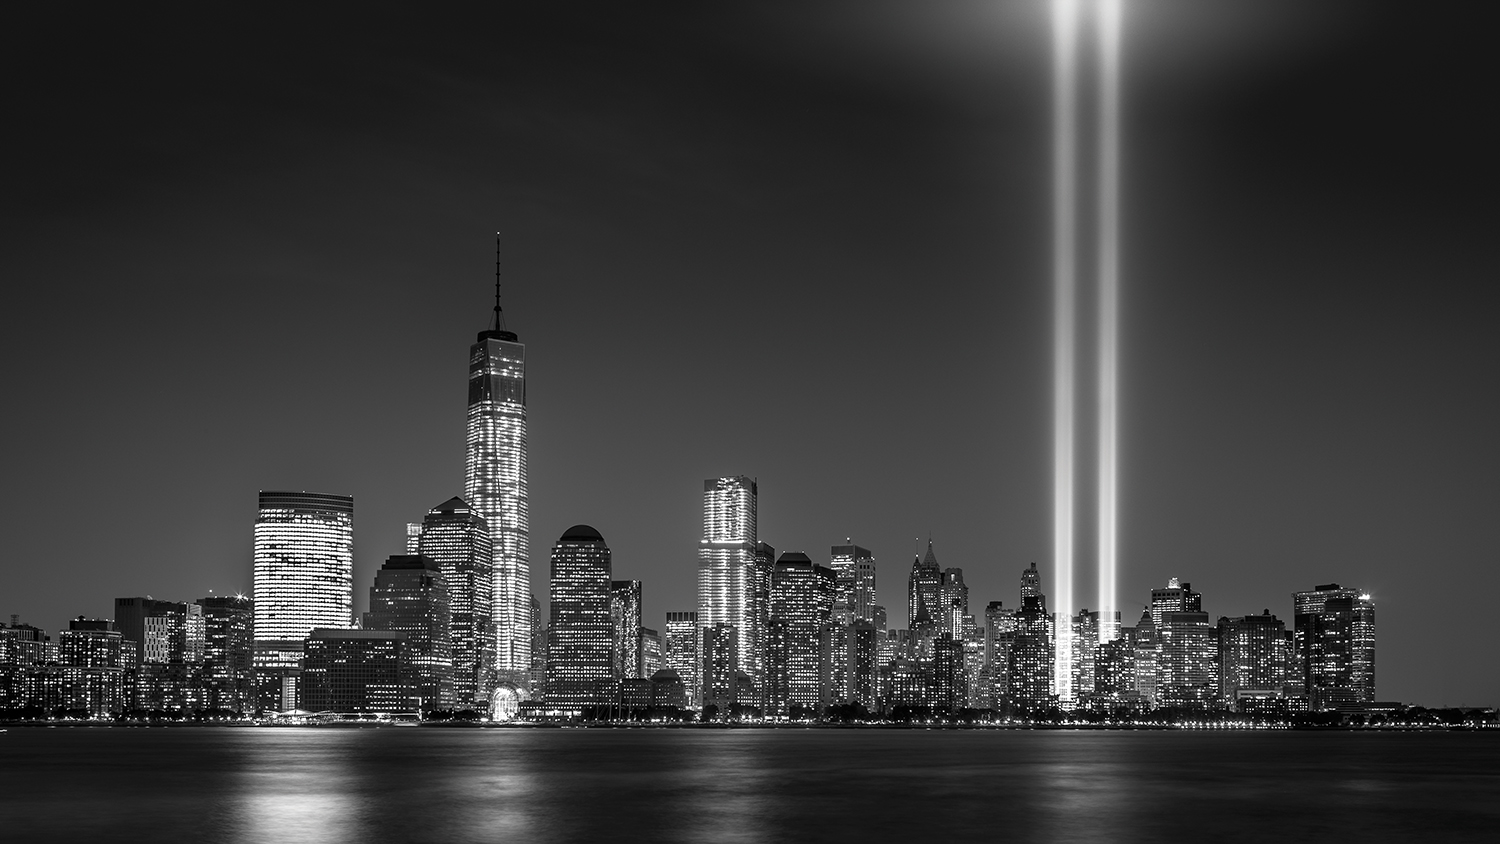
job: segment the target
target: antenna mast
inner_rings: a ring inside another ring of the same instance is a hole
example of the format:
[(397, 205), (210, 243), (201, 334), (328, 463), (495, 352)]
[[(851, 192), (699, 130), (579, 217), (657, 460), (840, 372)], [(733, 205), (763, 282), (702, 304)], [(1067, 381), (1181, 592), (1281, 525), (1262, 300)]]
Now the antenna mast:
[(504, 323), (501, 305), (501, 290), (500, 241), (500, 233), (496, 232), (495, 290), (494, 323), (494, 330), (504, 330)]

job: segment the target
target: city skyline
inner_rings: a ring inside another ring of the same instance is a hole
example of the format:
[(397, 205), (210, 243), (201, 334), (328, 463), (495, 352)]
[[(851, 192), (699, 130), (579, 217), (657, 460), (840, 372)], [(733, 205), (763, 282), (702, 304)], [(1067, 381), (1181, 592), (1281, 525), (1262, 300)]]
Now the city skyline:
[[(775, 12), (724, 11), (669, 21), (665, 36), (626, 27), (659, 47), (684, 34), (721, 49), (677, 47), (621, 71), (610, 96), (645, 98), (639, 112), (584, 95), (625, 52), (608, 28), (524, 12), (541, 33), (497, 73), (423, 53), (416, 75), (373, 68), (371, 98), (506, 143), (507, 164), (487, 165), (478, 150), (377, 122), (373, 141), (348, 158), (330, 151), (369, 129), (369, 100), (316, 116), (309, 96), (272, 108), (258, 98), (311, 74), (313, 92), (345, 92), (345, 79), (317, 67), (309, 44), (292, 43), (292, 69), (262, 81), (207, 60), (208, 72), (231, 80), (224, 102), (194, 104), (185, 124), (149, 122), (190, 95), (169, 87), (147, 102), (139, 161), (82, 158), (64, 184), (103, 173), (78, 207), (24, 180), (5, 269), (29, 285), (20, 309), (35, 316), (5, 340), (22, 414), (6, 422), (18, 480), (4, 501), (6, 531), (39, 567), (7, 567), (2, 613), (54, 630), (76, 615), (105, 616), (114, 597), (151, 594), (177, 602), (249, 588), (255, 490), (317, 490), (355, 497), (354, 613), (381, 562), (404, 549), (404, 525), (461, 491), (463, 346), (485, 325), (489, 233), (501, 229), (509, 326), (528, 339), (534, 535), (543, 542), (582, 522), (610, 537), (617, 577), (645, 580), (646, 626), (691, 608), (702, 478), (743, 474), (759, 480), (760, 539), (826, 564), (824, 549), (851, 538), (882, 568), (876, 603), (899, 613), (904, 567), (931, 532), (944, 563), (963, 567), (975, 603), (1016, 601), (1015, 575), (1036, 560), (1051, 595), (1045, 257), (1045, 56), (1033, 46), (1045, 17), (955, 4), (906, 33), (894, 5), (845, 33), (835, 12), (805, 12), (816, 44)], [(1430, 656), (1449, 638), (1472, 642), (1480, 622), (1436, 595), (1456, 581), (1476, 595), (1497, 587), (1492, 543), (1496, 358), (1479, 271), (1475, 186), (1451, 178), (1486, 137), (1464, 111), (1463, 50), (1419, 72), (1455, 74), (1430, 106), (1401, 100), (1397, 127), (1359, 111), (1414, 89), (1372, 58), (1407, 38), (1389, 12), (1248, 10), (1224, 24), (1187, 14), (1188, 40), (1126, 17), (1125, 286), (1121, 493), (1119, 610), (1128, 624), (1142, 595), (1174, 576), (1199, 585), (1211, 616), (1292, 615), (1290, 593), (1333, 581), (1372, 591), (1381, 611), (1380, 697), (1430, 704), (1494, 703), (1498, 681)], [(227, 139), (171, 163), (173, 126), (212, 138), (222, 110), (250, 115), (266, 147), (253, 155)], [(93, 399), (127, 411), (102, 429), (67, 417), (78, 378), (107, 353), (114, 365)], [(47, 507), (88, 476), (91, 526), (65, 552), (41, 541), (64, 530)], [(311, 209), (280, 211), (299, 196), (286, 174), (326, 162)], [(1367, 171), (1396, 153), (1428, 157), (1429, 179), (1402, 168), (1366, 186)], [(1138, 57), (1164, 41), (1218, 45), (1225, 64), (1165, 49), (1150, 67)], [(313, 361), (341, 361), (356, 333), (378, 335), (336, 384)], [(681, 94), (667, 84), (684, 67), (699, 70), (725, 100)], [(186, 313), (234, 289), (226, 325)], [(569, 67), (544, 48), (581, 44), (610, 48)], [(177, 500), (169, 525), (137, 502)], [(742, 415), (709, 413), (728, 385)], [(95, 343), (76, 339), (86, 325), (118, 326)], [(39, 173), (67, 170), (55, 154), (37, 156)], [(552, 111), (555, 93), (579, 96), (577, 110)], [(1168, 71), (1191, 66), (1204, 78), (1175, 82)], [(537, 567), (530, 588), (545, 600), (545, 572)]]

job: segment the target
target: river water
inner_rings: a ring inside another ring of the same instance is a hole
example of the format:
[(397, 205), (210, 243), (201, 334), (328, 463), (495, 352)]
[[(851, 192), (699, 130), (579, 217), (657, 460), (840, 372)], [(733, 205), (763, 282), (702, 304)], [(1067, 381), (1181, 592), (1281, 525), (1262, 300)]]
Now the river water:
[(1080, 842), (1229, 841), (1500, 841), (1500, 733), (1186, 732), (618, 729), (12, 728), (0, 735), (0, 829), (6, 841), (321, 842), (840, 842), (920, 844), (932, 841)]

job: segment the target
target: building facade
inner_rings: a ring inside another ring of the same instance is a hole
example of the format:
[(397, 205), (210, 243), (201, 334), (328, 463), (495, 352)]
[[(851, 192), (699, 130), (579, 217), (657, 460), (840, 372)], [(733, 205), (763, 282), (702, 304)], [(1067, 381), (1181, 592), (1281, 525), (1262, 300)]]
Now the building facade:
[(302, 708), (312, 712), (357, 713), (402, 713), (418, 711), (417, 686), (406, 651), (405, 633), (391, 631), (317, 628), (311, 631), (304, 644), (304, 665), (300, 680), (300, 699)]
[(198, 599), (197, 604), (201, 606), (205, 632), (203, 681), (204, 685), (204, 702), (207, 709), (247, 715), (255, 710), (253, 666), (254, 628), (253, 602), (245, 596), (210, 596)]
[(611, 552), (598, 531), (587, 525), (575, 525), (564, 533), (553, 547), (551, 558), (549, 643), (547, 662), (546, 699), (549, 705), (570, 708), (601, 706), (613, 701), (614, 671), (613, 645), (614, 633), (610, 612)]
[(1310, 708), (1316, 711), (1327, 710), (1373, 702), (1375, 698), (1375, 609), (1369, 594), (1333, 583), (1319, 586), (1312, 590), (1294, 593), (1294, 642), (1301, 660), (1303, 681)]
[(449, 599), (447, 584), (438, 561), (419, 555), (390, 556), (376, 575), (369, 596), (370, 610), (364, 614), (363, 629), (373, 631), (398, 632), (404, 635), (404, 656), (412, 674), (418, 711), (449, 710), (455, 707)]
[(757, 643), (766, 641), (756, 605), (757, 577), (757, 483), (744, 475), (704, 480), (703, 489), (703, 531), (698, 550), (697, 590), (698, 594), (697, 622), (701, 631), (707, 631), (718, 625), (728, 625), (737, 630), (735, 664), (758, 684), (762, 678), (762, 654), (757, 651)]
[(529, 684), (531, 659), (529, 539), (529, 493), (525, 351), (516, 334), (505, 329), (499, 305), (498, 279), (494, 328), (481, 332), (470, 350), (464, 500), (485, 522), (491, 534), (493, 559), (492, 606), (496, 642), (495, 669), (498, 680), (523, 689)]
[(486, 520), (461, 498), (454, 497), (431, 509), (423, 519), (416, 543), (417, 553), (436, 562), (445, 581), (449, 606), (449, 645), (452, 663), (452, 706), (482, 711), (488, 706), (495, 681), (496, 665), (496, 641), (493, 539)]
[(610, 582), (610, 612), (613, 640), (612, 649), (613, 673), (616, 680), (650, 678), (650, 673), (642, 673), (641, 657), (642, 611), (642, 585), (640, 580), (624, 580)]
[(300, 668), (303, 643), (313, 628), (349, 628), (353, 626), (353, 525), (354, 503), (351, 496), (304, 492), (261, 491), (254, 529), (254, 627), (256, 635), (254, 657), (258, 705), (266, 709), (292, 709), (295, 705), (295, 677)]

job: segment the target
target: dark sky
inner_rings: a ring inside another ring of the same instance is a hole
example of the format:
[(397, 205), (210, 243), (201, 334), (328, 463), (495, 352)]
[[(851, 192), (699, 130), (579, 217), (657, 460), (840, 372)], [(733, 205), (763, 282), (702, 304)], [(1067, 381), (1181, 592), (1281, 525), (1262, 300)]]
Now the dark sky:
[[(1051, 582), (1048, 30), (1041, 2), (500, 4), (483, 13), (372, 6), (360, 13), (164, 4), (33, 8), (6, 25), (3, 223), (5, 455), (0, 611), (54, 630), (75, 614), (109, 615), (116, 595), (184, 599), (249, 589), (257, 489), (308, 489), (356, 496), (356, 606), (385, 555), (402, 552), (403, 525), (461, 489), (467, 348), (489, 317), (495, 230), (503, 233), (506, 318), (528, 347), (534, 585), (545, 602), (549, 545), (573, 523), (595, 525), (614, 551), (616, 576), (644, 579), (648, 626), (661, 627), (665, 610), (692, 609), (702, 478), (733, 473), (759, 477), (761, 538), (820, 559), (848, 536), (877, 554), (881, 600), (901, 625), (908, 563), (930, 533), (942, 564), (964, 567), (973, 606), (1018, 600), (1019, 572), (1034, 559)], [(1271, 611), (1290, 621), (1292, 591), (1332, 581), (1370, 589), (1378, 606), (1378, 697), (1430, 704), (1500, 704), (1500, 679), (1484, 651), (1500, 581), (1500, 341), (1496, 262), (1496, 80), (1484, 3), (1127, 2), (1120, 589), (1127, 619), (1171, 575), (1193, 582), (1212, 616)], [(1091, 538), (1083, 532), (1077, 605), (1092, 605)]]

